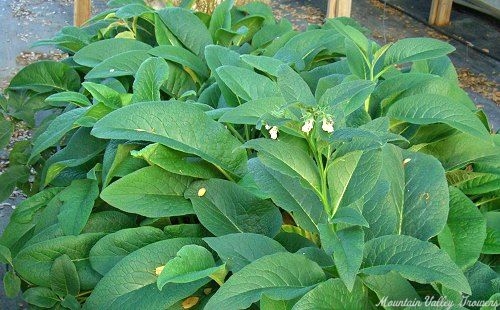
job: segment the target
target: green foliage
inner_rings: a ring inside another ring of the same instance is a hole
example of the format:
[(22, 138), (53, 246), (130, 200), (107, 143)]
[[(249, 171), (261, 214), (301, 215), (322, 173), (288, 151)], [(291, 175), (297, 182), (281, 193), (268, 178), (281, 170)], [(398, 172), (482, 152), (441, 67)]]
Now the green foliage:
[[(65, 27), (53, 39), (40, 42), (68, 51), (70, 58), (61, 62), (43, 61), (27, 66), (16, 75), (0, 100), (0, 146), (7, 146), (15, 122), (24, 122), (35, 129), (34, 139), (16, 143), (9, 158), (11, 166), (0, 178), (0, 200), (7, 198), (16, 186), (31, 196), (17, 206), (0, 240), (0, 261), (10, 268), (3, 280), (7, 296), (16, 296), (21, 288), (25, 299), (33, 308), (102, 309), (337, 309), (378, 309), (382, 300), (421, 300), (444, 297), (460, 302), (460, 294), (468, 294), (468, 301), (498, 301), (500, 282), (497, 256), (500, 252), (500, 137), (489, 132), (487, 121), (458, 84), (455, 71), (446, 55), (454, 50), (449, 44), (434, 39), (412, 38), (381, 46), (367, 38), (358, 23), (347, 18), (333, 19), (299, 34), (287, 20), (276, 21), (267, 5), (255, 3), (236, 8), (231, 0), (224, 1), (211, 16), (190, 11), (188, 3), (155, 11), (140, 0), (110, 1), (115, 8), (93, 18), (85, 28)], [(42, 109), (49, 115), (35, 126), (34, 114)]]

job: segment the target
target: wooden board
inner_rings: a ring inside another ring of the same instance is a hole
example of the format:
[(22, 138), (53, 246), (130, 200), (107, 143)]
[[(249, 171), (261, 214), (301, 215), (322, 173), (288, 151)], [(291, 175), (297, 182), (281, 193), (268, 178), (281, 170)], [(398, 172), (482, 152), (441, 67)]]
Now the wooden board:
[(91, 0), (75, 0), (74, 3), (74, 24), (75, 26), (79, 26), (83, 25), (86, 21), (90, 19), (91, 15)]
[(326, 18), (342, 17), (342, 16), (346, 17), (350, 17), (351, 13), (352, 0), (328, 0), (327, 14)]

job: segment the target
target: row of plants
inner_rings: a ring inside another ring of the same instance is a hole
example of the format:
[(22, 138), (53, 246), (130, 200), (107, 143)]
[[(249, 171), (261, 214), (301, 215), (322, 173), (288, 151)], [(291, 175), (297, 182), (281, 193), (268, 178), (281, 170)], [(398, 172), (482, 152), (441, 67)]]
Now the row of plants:
[(409, 300), (416, 303), (445, 297), (457, 308), (493, 309), (500, 298), (499, 256), (500, 250), (500, 137), (490, 132), (487, 118), (459, 86), (455, 70), (447, 55), (455, 49), (447, 43), (428, 38), (411, 38), (381, 46), (366, 37), (367, 30), (349, 18), (329, 19), (300, 33), (285, 19), (277, 21), (268, 5), (253, 2), (236, 8), (230, 0), (222, 2), (211, 15), (190, 10), (190, 2), (155, 11), (140, 0), (114, 0), (109, 3), (113, 8), (94, 17), (84, 28), (65, 27), (52, 39), (38, 43), (54, 45), (70, 55), (62, 62), (40, 61), (25, 67), (13, 78), (0, 102), (4, 118), (0, 123), (2, 148), (7, 144), (16, 121), (33, 127), (33, 139), (15, 143), (10, 154), (10, 168), (0, 176), (0, 200), (7, 198), (16, 186), (30, 196), (17, 206), (0, 240), (0, 258), (10, 268), (4, 279), (6, 294), (15, 297), (22, 288), (24, 298), (33, 308), (82, 309), (332, 309), (396, 308), (390, 301)]

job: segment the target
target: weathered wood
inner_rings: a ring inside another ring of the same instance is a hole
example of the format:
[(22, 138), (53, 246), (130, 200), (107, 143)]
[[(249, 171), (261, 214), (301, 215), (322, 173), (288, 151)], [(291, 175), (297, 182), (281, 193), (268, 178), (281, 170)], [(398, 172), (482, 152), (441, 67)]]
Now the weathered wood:
[(86, 21), (90, 19), (91, 15), (91, 0), (75, 0), (74, 3), (74, 24), (75, 26), (79, 26), (83, 25)]
[(444, 26), (450, 23), (451, 12), (452, 8), (453, 0), (433, 0), (432, 3), (430, 12), (429, 17), (429, 24), (439, 26)]
[(346, 17), (350, 17), (351, 13), (352, 0), (328, 0), (327, 14), (327, 18), (339, 17), (343, 16)]

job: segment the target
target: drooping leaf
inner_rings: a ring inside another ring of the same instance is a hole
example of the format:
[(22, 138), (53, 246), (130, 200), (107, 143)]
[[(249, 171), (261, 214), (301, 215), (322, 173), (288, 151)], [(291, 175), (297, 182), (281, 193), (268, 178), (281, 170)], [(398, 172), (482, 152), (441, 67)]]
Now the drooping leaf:
[[(404, 278), (396, 272), (390, 272), (382, 275), (370, 275), (362, 278), (363, 283), (371, 290), (375, 292), (381, 302), (386, 301), (408, 300), (415, 301), (422, 300), (413, 286)], [(387, 304), (386, 309), (397, 309), (397, 307), (389, 307)]]
[[(174, 149), (187, 153), (194, 154), (223, 169), (240, 176), (245, 173), (247, 156), (243, 149), (237, 149), (241, 144), (223, 125), (214, 121), (196, 107), (187, 103), (172, 100), (168, 102), (153, 102), (137, 104), (125, 107), (109, 114), (99, 121), (93, 129), (92, 134), (101, 138), (137, 140), (143, 140), (153, 142), (158, 142)], [(196, 128), (191, 126), (197, 124)], [(189, 134), (185, 131), (189, 129)]]
[(278, 209), (269, 201), (262, 199), (232, 182), (218, 179), (209, 179), (211, 180), (193, 182), (184, 195), (192, 201), (194, 211), (204, 227), (217, 236), (233, 233), (256, 233), (274, 237), (278, 232), (282, 222), (281, 214)]
[(41, 286), (37, 287), (33, 287), (26, 290), (23, 294), (23, 299), (30, 304), (36, 306), (43, 308), (51, 308), (55, 306), (60, 300), (56, 294), (50, 289), (46, 287)]
[(108, 235), (99, 240), (91, 249), (89, 258), (92, 268), (104, 275), (110, 271), (113, 267), (125, 257), (131, 253), (147, 245), (166, 239), (166, 235), (159, 229), (153, 227), (145, 226), (142, 227), (123, 229)]
[(156, 57), (155, 58), (151, 57), (144, 61), (139, 68), (136, 75), (133, 86), (133, 92), (132, 103), (148, 101), (156, 101), (161, 100), (160, 93), (160, 89), (161, 87), (168, 77), (169, 66), (163, 59)]
[[(292, 299), (300, 296), (314, 288), (315, 286), (325, 280), (325, 275), (323, 271), (317, 264), (298, 254), (284, 253), (278, 253), (265, 256), (251, 263), (229, 278), (213, 296), (206, 305), (205, 309), (209, 310), (216, 309), (246, 309), (253, 303), (259, 300), (264, 294), (271, 298), (288, 299)], [(286, 273), (281, 271), (286, 269)]]
[[(143, 168), (125, 176), (106, 187), (100, 194), (101, 199), (102, 199), (114, 207), (123, 211), (150, 217), (161, 217), (185, 215), (193, 213), (192, 207), (189, 201), (184, 198), (183, 194), (192, 180), (191, 178), (170, 173), (156, 166)], [(153, 183), (149, 180), (161, 180), (161, 182)]]
[(355, 284), (356, 276), (362, 263), (363, 257), (364, 233), (361, 227), (357, 226), (354, 226), (335, 231), (331, 224), (323, 224), (319, 226), (320, 235), (322, 246), (326, 253), (333, 256), (339, 275), (345, 285), (349, 291), (352, 291)]
[(458, 267), (450, 258), (446, 253), (433, 244), (409, 236), (401, 235), (387, 235), (370, 240), (365, 243), (363, 267), (360, 272), (371, 275), (382, 275), (392, 271), (396, 271), (404, 277), (412, 281), (420, 283), (432, 283), (437, 282), (449, 288), (465, 293), (470, 294), (470, 287), (465, 277)]
[(89, 91), (93, 98), (98, 102), (102, 102), (106, 106), (112, 109), (117, 109), (123, 106), (122, 101), (120, 93), (114, 89), (108, 86), (103, 84), (99, 84), (91, 82), (84, 82), (82, 84), (87, 91)]
[(242, 124), (257, 125), (257, 124), (261, 117), (270, 112), (274, 111), (278, 111), (281, 107), (285, 105), (285, 100), (281, 97), (267, 97), (254, 100), (248, 101), (238, 106), (231, 109), (226, 112), (219, 118), (219, 122), (229, 123), (236, 124)]
[(3, 281), (3, 287), (5, 292), (5, 296), (9, 298), (13, 298), (17, 296), (19, 293), (21, 289), (21, 279), (15, 274), (14, 270), (9, 270), (4, 274)]
[(182, 300), (194, 293), (202, 286), (208, 282), (208, 280), (201, 280), (189, 283), (181, 284), (166, 284), (160, 292), (157, 287), (156, 282), (158, 278), (156, 274), (156, 268), (163, 266), (170, 260), (174, 258), (179, 250), (186, 245), (200, 243), (200, 239), (186, 238), (178, 238), (157, 242), (143, 247), (135, 251), (124, 258), (102, 278), (86, 301), (84, 309), (100, 309), (104, 308), (117, 310), (126, 308), (143, 309), (147, 308), (156, 309), (172, 306), (177, 302)]
[(217, 6), (215, 8), (212, 15), (208, 29), (214, 41), (216, 40), (216, 31), (219, 29), (227, 29), (231, 27), (231, 16), (230, 11), (234, 4), (234, 0), (227, 0), (222, 2)]
[(477, 260), (481, 252), (486, 235), (486, 223), (483, 216), (471, 200), (459, 190), (450, 186), (450, 210), (445, 228), (438, 236), (440, 247), (447, 252), (457, 265), (463, 269), (473, 265)]
[(72, 182), (70, 186), (63, 190), (60, 195), (60, 198), (63, 203), (61, 210), (58, 216), (58, 220), (65, 235), (79, 235), (87, 222), (91, 213), (95, 201), (99, 194), (99, 190), (97, 181), (88, 179), (84, 180), (76, 180)]
[(203, 79), (208, 78), (210, 74), (209, 73), (207, 66), (200, 58), (188, 50), (178, 46), (163, 45), (153, 48), (147, 52), (152, 55), (166, 59), (166, 60), (174, 62), (183, 66), (191, 69)]
[(316, 100), (313, 95), (305, 81), (300, 77), (300, 75), (287, 65), (281, 65), (277, 73), (277, 84), (279, 88), (281, 93), (288, 104), (294, 104), (298, 103), (302, 104), (306, 106), (312, 106), (316, 105)]
[(87, 108), (79, 108), (67, 112), (60, 115), (53, 120), (42, 134), (35, 139), (30, 158), (30, 160), (39, 154), (44, 150), (58, 143), (61, 138), (70, 130), (74, 127), (74, 123), (86, 112)]
[(14, 126), (12, 122), (8, 121), (2, 117), (1, 119), (0, 117), (0, 149), (1, 149), (5, 148), (8, 144), (14, 131)]
[(280, 252), (286, 252), (285, 248), (276, 241), (268, 237), (259, 234), (249, 233), (237, 233), (233, 234), (229, 234), (216, 237), (207, 237), (203, 239), (212, 249), (216, 251), (219, 256), (226, 265), (229, 271), (236, 273), (250, 263), (264, 256)]
[(91, 104), (91, 103), (87, 97), (81, 93), (76, 92), (72, 91), (65, 91), (67, 92), (62, 92), (54, 94), (50, 96), (45, 99), (47, 102), (60, 103), (60, 102), (67, 103), (69, 102), (74, 103), (81, 107), (88, 106), (92, 105)]

